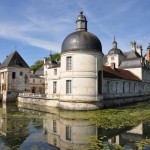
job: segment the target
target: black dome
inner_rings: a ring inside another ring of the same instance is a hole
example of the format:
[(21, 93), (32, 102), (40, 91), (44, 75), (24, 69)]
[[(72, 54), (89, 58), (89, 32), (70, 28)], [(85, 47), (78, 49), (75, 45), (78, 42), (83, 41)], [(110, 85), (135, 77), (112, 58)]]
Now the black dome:
[(61, 52), (74, 51), (80, 50), (85, 51), (89, 51), (89, 50), (93, 51), (97, 51), (102, 52), (102, 46), (100, 40), (93, 34), (89, 32), (85, 31), (77, 31), (75, 32), (74, 32), (68, 35), (64, 40), (62, 44)]

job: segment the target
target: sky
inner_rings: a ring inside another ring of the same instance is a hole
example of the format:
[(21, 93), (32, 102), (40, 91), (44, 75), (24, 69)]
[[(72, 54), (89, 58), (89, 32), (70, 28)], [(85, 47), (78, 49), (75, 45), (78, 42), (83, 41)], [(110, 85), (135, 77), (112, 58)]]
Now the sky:
[(66, 36), (76, 30), (76, 26), (75, 22), (81, 8), (86, 16), (88, 23), (88, 31), (94, 33), (100, 40), (102, 44), (103, 53), (107, 54), (112, 47), (114, 35), (118, 44), (118, 48), (125, 52), (130, 50), (130, 41), (136, 41), (137, 45), (143, 45), (143, 54), (145, 54), (148, 44), (150, 41), (150, 0), (83, 0), (0, 0), (0, 62), (3, 62), (7, 55), (16, 50), (17, 50), (24, 59), (28, 64), (30, 66), (34, 64), (37, 60), (42, 60), (46, 57), (48, 57), (50, 53), (60, 53), (62, 43)]

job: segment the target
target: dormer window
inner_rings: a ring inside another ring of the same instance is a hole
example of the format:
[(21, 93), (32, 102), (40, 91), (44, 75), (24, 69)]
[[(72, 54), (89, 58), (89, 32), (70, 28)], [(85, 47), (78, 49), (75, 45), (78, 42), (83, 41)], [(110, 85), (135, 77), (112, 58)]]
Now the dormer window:
[(17, 58), (15, 61), (15, 65), (19, 65), (19, 60)]
[(111, 60), (114, 60), (114, 57), (112, 55)]

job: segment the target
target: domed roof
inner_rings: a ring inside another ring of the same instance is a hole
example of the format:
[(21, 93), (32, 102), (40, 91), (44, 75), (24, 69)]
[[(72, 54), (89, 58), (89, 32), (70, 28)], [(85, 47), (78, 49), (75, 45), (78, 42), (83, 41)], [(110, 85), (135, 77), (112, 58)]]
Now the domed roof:
[(117, 43), (115, 39), (115, 38), (114, 36), (114, 40), (112, 44), (112, 49), (107, 53), (109, 54), (113, 54), (124, 55), (121, 50), (117, 48)]
[(102, 46), (100, 40), (93, 34), (89, 32), (87, 32), (87, 22), (86, 18), (83, 14), (83, 11), (81, 11), (79, 16), (77, 17), (76, 24), (76, 32), (74, 32), (68, 35), (64, 40), (62, 44), (61, 52), (74, 51), (80, 50), (85, 51), (97, 51), (102, 52)]
[(79, 31), (72, 33), (67, 36), (64, 40), (62, 46), (61, 52), (72, 51), (78, 50), (87, 51), (91, 50), (94, 51), (98, 51), (102, 52), (102, 46), (100, 40), (93, 34), (89, 32), (83, 31)]
[(114, 54), (123, 55), (122, 51), (120, 49), (116, 48), (112, 48), (108, 53), (109, 54)]

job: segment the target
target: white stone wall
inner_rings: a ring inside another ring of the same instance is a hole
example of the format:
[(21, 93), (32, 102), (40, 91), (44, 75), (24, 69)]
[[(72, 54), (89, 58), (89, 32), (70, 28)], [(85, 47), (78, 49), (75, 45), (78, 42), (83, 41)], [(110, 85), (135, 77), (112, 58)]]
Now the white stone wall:
[[(47, 84), (48, 82), (47, 91), (47, 95), (46, 93), (47, 97), (47, 98), (54, 99), (59, 99), (60, 97), (59, 98), (60, 94), (60, 88), (62, 89), (62, 87), (60, 87), (60, 72), (60, 67), (56, 67), (58, 68), (51, 68), (47, 70)], [(53, 82), (57, 82), (56, 93), (53, 93)], [(57, 73), (55, 76), (54, 71), (56, 69), (57, 69)]]
[[(108, 55), (107, 56), (107, 62), (104, 64), (107, 66), (111, 66), (112, 62), (113, 63), (115, 64), (115, 68), (118, 68), (121, 62), (125, 59), (124, 56), (116, 54), (110, 54)], [(113, 57), (113, 61), (112, 59)]]
[[(60, 78), (61, 82), (60, 84), (61, 88), (60, 95), (60, 99), (65, 100), (79, 100), (83, 101), (94, 100), (98, 100), (98, 90), (97, 92), (98, 86), (98, 76), (97, 72), (103, 68), (102, 65), (103, 57), (101, 53), (91, 52), (84, 53), (80, 52), (76, 52), (70, 53), (69, 52), (61, 55), (61, 65)], [(66, 80), (71, 80), (72, 82), (72, 93), (67, 95), (66, 92)], [(72, 58), (72, 70), (66, 70), (66, 60), (67, 56), (71, 56)]]
[(143, 75), (142, 70), (143, 72), (142, 68), (126, 68), (128, 69), (124, 69), (130, 71), (132, 73), (136, 76), (140, 78), (138, 79), (141, 79), (142, 81), (143, 77), (142, 73)]
[(108, 98), (123, 97), (134, 96), (144, 94), (149, 94), (150, 92), (150, 84), (149, 82), (135, 81), (129, 80), (115, 79), (107, 78), (107, 79), (105, 78), (103, 82), (103, 94), (104, 98)]

